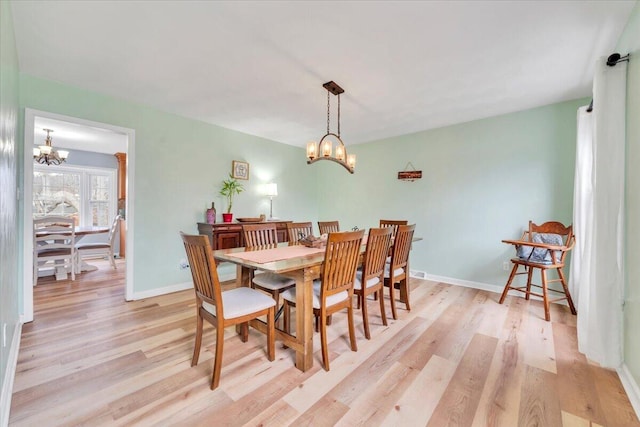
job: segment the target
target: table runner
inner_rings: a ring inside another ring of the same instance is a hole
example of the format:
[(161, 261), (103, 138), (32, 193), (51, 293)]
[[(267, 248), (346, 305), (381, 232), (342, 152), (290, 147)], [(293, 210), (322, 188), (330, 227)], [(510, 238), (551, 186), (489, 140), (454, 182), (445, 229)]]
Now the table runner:
[(287, 246), (263, 250), (242, 252), (229, 253), (228, 256), (242, 259), (248, 261), (263, 264), (275, 261), (290, 259), (302, 256), (319, 254), (324, 252), (326, 248), (310, 248), (300, 245), (294, 246)]

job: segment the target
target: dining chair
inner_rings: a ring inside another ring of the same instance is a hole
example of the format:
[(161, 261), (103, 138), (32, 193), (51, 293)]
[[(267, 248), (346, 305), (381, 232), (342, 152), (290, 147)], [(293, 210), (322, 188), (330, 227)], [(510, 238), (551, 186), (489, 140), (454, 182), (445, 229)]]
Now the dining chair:
[[(503, 242), (514, 245), (516, 249), (516, 257), (511, 259), (513, 267), (500, 299), (498, 303), (503, 304), (509, 290), (516, 290), (525, 294), (525, 299), (529, 300), (531, 295), (543, 298), (545, 313), (545, 320), (550, 322), (550, 303), (566, 299), (572, 314), (576, 315), (576, 310), (569, 291), (563, 270), (567, 253), (573, 248), (575, 241), (572, 225), (566, 226), (559, 222), (552, 221), (537, 225), (529, 220), (529, 228), (523, 234), (519, 241), (503, 240)], [(512, 282), (515, 276), (527, 273), (527, 282), (525, 286), (513, 286)], [(541, 284), (532, 284), (533, 269), (540, 269)], [(547, 280), (547, 270), (553, 270), (557, 271), (558, 279)], [(564, 289), (560, 291), (548, 287), (548, 283), (560, 282)], [(549, 292), (553, 292), (564, 296), (551, 300), (549, 299)], [(531, 291), (531, 286), (542, 289), (542, 295)], [(523, 272), (518, 272), (520, 265), (524, 268)]]
[[(182, 237), (193, 279), (196, 301), (197, 322), (194, 351), (191, 364), (192, 367), (197, 365), (201, 347), (204, 318), (216, 328), (216, 344), (214, 364), (210, 388), (213, 390), (219, 386), (224, 342), (224, 329), (229, 326), (240, 324), (245, 331), (248, 326), (248, 321), (266, 315), (267, 321), (267, 356), (269, 361), (273, 361), (275, 357), (275, 301), (270, 297), (254, 289), (246, 287), (240, 287), (222, 292), (214, 259), (208, 237), (204, 235), (187, 235), (181, 232)], [(249, 334), (243, 333), (243, 338)]]
[(383, 325), (387, 326), (387, 320), (384, 305), (383, 291), (384, 287), (384, 282), (385, 262), (391, 245), (392, 227), (385, 227), (383, 228), (371, 228), (368, 235), (362, 269), (357, 271), (354, 287), (354, 292), (358, 298), (358, 305), (362, 311), (364, 330), (366, 339), (370, 339), (370, 333), (367, 309), (367, 295), (376, 294), (380, 304), (380, 309)]
[(313, 235), (313, 227), (311, 222), (294, 222), (288, 223), (286, 225), (288, 233), (289, 245), (291, 246), (299, 244), (298, 241), (303, 237)]
[(390, 220), (380, 219), (379, 224), (380, 228), (387, 227), (391, 227), (393, 231), (392, 235), (394, 236), (396, 235), (398, 226), (402, 225), (406, 225), (408, 224), (408, 220)]
[(108, 237), (106, 242), (84, 243), (78, 243), (75, 245), (76, 249), (77, 265), (77, 271), (80, 271), (83, 256), (97, 256), (95, 255), (106, 256), (109, 260), (111, 265), (115, 270), (117, 267), (114, 258), (114, 246), (115, 237), (119, 228), (121, 215), (116, 215), (110, 227)]
[(340, 231), (339, 226), (339, 221), (318, 221), (318, 223), (319, 231), (320, 235), (327, 234)]
[(75, 223), (73, 218), (60, 216), (48, 216), (33, 220), (34, 238), (33, 252), (34, 254), (34, 286), (37, 285), (38, 276), (38, 272), (48, 261), (53, 261), (56, 268), (60, 267), (70, 270), (71, 274), (71, 279), (75, 281), (76, 263), (75, 240)]
[(391, 258), (389, 262), (385, 264), (384, 283), (389, 288), (390, 302), (393, 319), (397, 319), (395, 295), (395, 289), (398, 288), (400, 292), (400, 301), (404, 303), (407, 311), (410, 311), (409, 290), (409, 254), (411, 249), (411, 245), (415, 228), (415, 224), (411, 225), (399, 225), (393, 243)]
[[(326, 371), (330, 370), (327, 341), (327, 316), (347, 308), (348, 323), (351, 351), (357, 351), (353, 314), (353, 296), (354, 284), (359, 257), (361, 242), (364, 234), (364, 230), (350, 232), (330, 233), (327, 242), (324, 262), (321, 268), (320, 282), (314, 282), (313, 288), (312, 303), (314, 315), (320, 319), (320, 329), (323, 364)], [(284, 300), (284, 328), (286, 332), (290, 332), (291, 307), (296, 307), (296, 289), (292, 288), (283, 292), (282, 296)]]
[[(259, 271), (253, 271), (251, 281), (254, 287), (270, 294), (279, 306), (280, 293), (284, 290), (295, 286), (295, 280), (275, 273)], [(252, 248), (274, 246), (278, 244), (276, 228), (275, 224), (253, 224), (243, 225), (243, 235), (245, 247)]]

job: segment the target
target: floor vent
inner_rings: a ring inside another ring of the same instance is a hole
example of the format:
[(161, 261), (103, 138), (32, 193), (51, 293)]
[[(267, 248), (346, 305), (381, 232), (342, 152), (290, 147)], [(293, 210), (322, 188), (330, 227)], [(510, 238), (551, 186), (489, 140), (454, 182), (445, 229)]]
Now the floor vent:
[(410, 277), (422, 279), (426, 279), (426, 272), (417, 270), (410, 270)]

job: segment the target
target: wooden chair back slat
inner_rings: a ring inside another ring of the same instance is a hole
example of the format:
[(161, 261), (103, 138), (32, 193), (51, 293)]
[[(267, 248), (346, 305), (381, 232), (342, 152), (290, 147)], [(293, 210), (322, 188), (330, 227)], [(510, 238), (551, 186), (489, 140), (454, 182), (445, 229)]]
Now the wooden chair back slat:
[(348, 291), (352, 295), (356, 271), (358, 264), (360, 248), (364, 230), (352, 232), (330, 233), (328, 238), (321, 278), (322, 282), (321, 298), (324, 300), (329, 296), (344, 291)]
[(381, 281), (383, 276), (386, 259), (390, 248), (393, 228), (390, 227), (372, 228), (369, 231), (364, 259), (362, 284), (366, 283), (370, 279), (376, 277), (380, 277)]
[(114, 219), (111, 225), (108, 236), (108, 241), (111, 246), (113, 246), (116, 233), (119, 227), (122, 216), (119, 214), (117, 214)]
[(207, 302), (216, 306), (216, 314), (219, 318), (223, 318), (223, 312), (221, 290), (216, 267), (208, 237), (205, 235), (187, 235), (181, 232), (181, 234), (191, 271), (195, 290), (197, 298)]
[(291, 223), (286, 223), (288, 233), (289, 245), (297, 245), (301, 237), (301, 235), (306, 236), (313, 235), (313, 226), (311, 222), (295, 222)]
[(75, 246), (75, 223), (73, 218), (58, 216), (49, 216), (33, 220), (34, 232), (34, 249), (36, 252), (44, 249), (48, 250), (55, 249), (70, 249)]
[(389, 220), (381, 219), (379, 223), (380, 228), (389, 227), (391, 227), (393, 231), (391, 235), (395, 236), (397, 232), (398, 226), (402, 225), (406, 225), (408, 224), (408, 220)]
[(398, 268), (405, 268), (407, 264), (412, 241), (415, 228), (415, 224), (411, 225), (399, 225), (394, 240), (391, 261), (391, 269), (394, 270)]
[(339, 226), (339, 221), (318, 221), (318, 223), (319, 231), (320, 235), (338, 232), (340, 231)]
[(278, 243), (277, 237), (276, 224), (251, 224), (249, 225), (243, 225), (244, 245), (246, 247), (255, 247), (260, 246), (273, 245)]

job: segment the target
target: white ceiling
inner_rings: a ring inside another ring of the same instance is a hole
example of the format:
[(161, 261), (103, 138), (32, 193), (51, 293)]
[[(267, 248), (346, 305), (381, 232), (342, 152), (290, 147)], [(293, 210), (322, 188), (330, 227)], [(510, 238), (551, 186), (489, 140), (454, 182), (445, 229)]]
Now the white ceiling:
[(49, 118), (40, 117), (36, 116), (34, 120), (34, 141), (35, 145), (43, 145), (46, 138), (45, 128), (54, 131), (50, 134), (52, 141), (53, 148), (62, 148), (79, 150), (109, 154), (113, 154), (119, 152), (127, 152), (127, 136), (105, 129), (92, 127)]
[[(321, 84), (333, 79), (347, 91), (341, 96), (342, 136), (347, 145), (458, 123), (591, 95), (594, 60), (611, 53), (636, 1), (565, 1), (446, 1), (378, 2), (282, 1), (243, 2), (116, 1), (12, 1), (12, 5), (20, 70), (25, 73), (122, 98), (188, 117), (300, 147), (326, 131), (326, 93)], [(332, 110), (335, 122), (336, 104), (332, 95)]]

